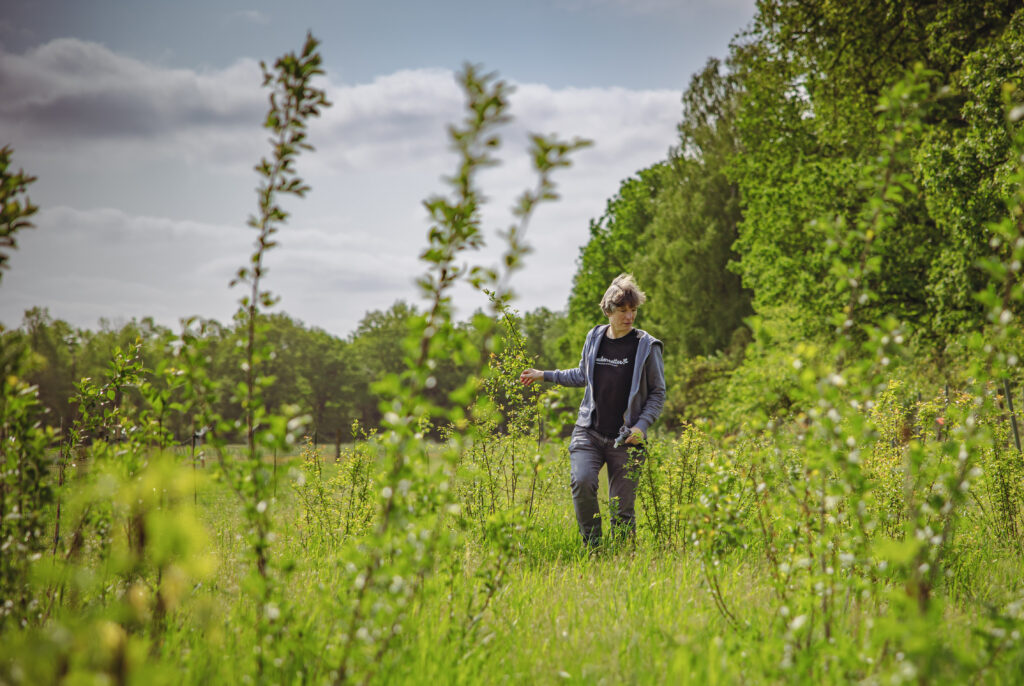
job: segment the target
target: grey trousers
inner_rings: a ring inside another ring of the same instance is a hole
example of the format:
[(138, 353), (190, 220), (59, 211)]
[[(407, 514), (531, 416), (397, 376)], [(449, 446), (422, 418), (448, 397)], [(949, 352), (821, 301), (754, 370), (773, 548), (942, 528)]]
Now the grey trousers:
[(608, 465), (609, 496), (611, 501), (611, 526), (616, 535), (632, 535), (635, 531), (635, 501), (639, 470), (645, 456), (643, 448), (636, 446), (614, 448), (614, 440), (592, 430), (576, 426), (573, 431), (569, 447), (570, 457), (570, 481), (576, 515), (580, 531), (585, 543), (592, 546), (600, 543), (602, 535), (601, 516), (598, 501), (599, 472), (604, 464)]

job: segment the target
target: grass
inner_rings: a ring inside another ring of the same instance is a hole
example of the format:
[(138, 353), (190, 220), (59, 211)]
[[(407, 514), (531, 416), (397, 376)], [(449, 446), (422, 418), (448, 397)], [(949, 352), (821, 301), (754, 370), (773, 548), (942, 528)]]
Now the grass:
[[(993, 651), (986, 639), (1001, 626), (990, 613), (1024, 597), (1024, 562), (1018, 549), (997, 540), (979, 518), (965, 517), (931, 612), (905, 611), (903, 587), (877, 579), (880, 590), (862, 599), (844, 589), (830, 638), (823, 637), (812, 600), (803, 609), (783, 607), (757, 545), (735, 548), (722, 556), (714, 570), (723, 599), (737, 623), (725, 620), (711, 596), (698, 547), (667, 547), (655, 540), (638, 498), (638, 537), (589, 554), (580, 543), (568, 485), (567, 457), (558, 445), (545, 458), (533, 520), (513, 532), (501, 578), (492, 575), (496, 549), (472, 523), (454, 545), (448, 545), (401, 616), (402, 631), (376, 660), (370, 681), (391, 684), (671, 684), (896, 683), (910, 682), (963, 683), (967, 674), (977, 683), (1015, 684), (1024, 666), (1020, 640)], [(354, 592), (351, 564), (365, 543), (338, 543), (317, 535), (322, 521), (306, 519), (296, 489), (303, 464), (298, 453), (281, 457), (276, 494), (268, 510), (273, 516), (272, 577), (278, 585), (273, 608), (259, 607), (248, 521), (238, 497), (215, 469), (199, 470), (195, 501), (187, 455), (175, 457), (188, 478), (175, 507), (198, 518), (207, 552), (218, 561), (214, 572), (199, 576), (169, 615), (163, 633), (155, 632), (153, 622), (126, 619), (131, 602), (99, 604), (91, 615), (69, 607), (64, 624), (79, 641), (97, 641), (72, 651), (78, 661), (70, 671), (116, 673), (117, 659), (131, 665), (126, 683), (332, 683), (340, 658)], [(23, 672), (46, 683), (47, 667), (64, 648), (44, 629), (11, 635), (8, 647), (0, 650), (0, 683), (14, 682), (11, 660), (36, 659)], [(120, 654), (102, 634), (113, 620), (129, 632), (129, 649)], [(110, 599), (131, 597), (131, 588), (115, 574), (103, 593)], [(344, 476), (345, 466), (327, 458), (321, 465), (324, 485)], [(602, 472), (602, 510), (608, 512), (606, 477)], [(496, 590), (485, 606), (482, 591), (492, 581)], [(266, 657), (263, 675), (257, 666), (257, 654)], [(269, 621), (269, 630), (257, 633), (255, 626)], [(375, 652), (373, 640), (357, 649)], [(1020, 631), (1021, 620), (1005, 629)]]
[[(887, 606), (851, 603), (835, 633), (829, 659), (798, 647), (801, 639), (786, 635), (788, 623), (771, 591), (765, 566), (756, 551), (738, 551), (722, 561), (720, 579), (723, 595), (742, 625), (738, 630), (723, 619), (707, 591), (699, 557), (690, 552), (656, 547), (641, 531), (638, 541), (588, 556), (579, 544), (567, 483), (540, 502), (533, 525), (519, 536), (503, 582), (469, 641), (454, 640), (464, 604), (477, 587), (474, 575), (486, 559), (486, 545), (470, 536), (426, 586), (405, 619), (405, 630), (382, 660), (375, 679), (381, 683), (620, 684), (847, 683), (852, 677), (865, 683), (898, 683), (913, 670), (900, 671), (901, 652), (872, 654), (874, 622), (883, 623)], [(197, 683), (232, 679), (209, 653), (251, 651), (251, 624), (256, 618), (242, 590), (251, 569), (237, 499), (222, 483), (208, 483), (201, 491), (198, 510), (221, 562), (215, 577), (201, 587), (180, 614), (179, 636), (170, 642), (186, 654), (188, 681)], [(275, 507), (276, 554), (298, 562), (285, 594), (292, 611), (293, 630), (314, 645), (308, 675), (314, 683), (330, 682), (332, 635), (322, 627), (339, 626), (348, 591), (337, 552), (301, 548), (294, 524), (300, 512), (292, 489), (283, 483)], [(931, 629), (930, 641), (967, 645), (982, 622), (984, 604), (1007, 601), (1020, 586), (1024, 568), (1019, 557), (982, 558), (962, 556), (961, 569), (944, 590), (949, 600), (942, 608), (943, 621)], [(985, 672), (985, 683), (1013, 683), (1015, 659)], [(162, 660), (182, 666), (175, 654), (164, 650)], [(324, 465), (325, 478), (339, 468), (330, 462)], [(968, 588), (958, 586), (958, 579), (970, 581)]]

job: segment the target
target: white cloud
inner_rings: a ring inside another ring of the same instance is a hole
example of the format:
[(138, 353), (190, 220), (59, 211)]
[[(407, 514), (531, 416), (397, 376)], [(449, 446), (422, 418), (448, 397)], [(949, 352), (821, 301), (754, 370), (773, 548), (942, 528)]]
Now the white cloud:
[(101, 45), (74, 39), (57, 39), (19, 55), (0, 51), (0, 88), (5, 93), (0, 105), (0, 124), (31, 143), (62, 145), (81, 140), (128, 141), (135, 145), (140, 139), (153, 140), (185, 131), (242, 129), (258, 125), (264, 99), (258, 88), (260, 78), (258, 65), (253, 60), (241, 60), (226, 69), (208, 72), (157, 67), (113, 52)]
[(312, 127), (311, 137), (316, 136), (318, 151), (351, 168), (400, 168), (444, 155), (447, 148), (444, 132), (446, 124), (460, 115), (462, 97), (451, 73), (443, 69), (403, 70), (375, 79), (372, 83), (353, 85), (332, 85), (328, 88), (329, 98), (333, 104)]
[[(19, 323), (24, 310), (37, 305), (49, 306), (53, 315), (81, 326), (92, 326), (101, 316), (109, 319), (150, 316), (170, 326), (180, 317), (196, 314), (228, 321), (243, 290), (228, 288), (229, 281), (251, 252), (255, 231), (243, 227), (133, 215), (111, 208), (84, 210), (60, 207), (39, 212), (34, 230), (21, 233), (11, 272), (4, 276), (0, 319), (9, 325)], [(294, 316), (344, 335), (367, 309), (383, 309), (408, 292), (408, 275), (416, 268), (414, 256), (395, 257), (386, 241), (368, 235), (356, 236), (332, 230), (288, 226), (282, 234), (282, 245), (267, 254), (268, 288), (282, 296), (282, 308)]]
[[(229, 318), (237, 297), (225, 284), (251, 251), (252, 231), (241, 227), (255, 203), (253, 163), (268, 150), (259, 126), (267, 103), (256, 63), (244, 59), (225, 69), (202, 72), (163, 68), (119, 55), (97, 44), (62, 38), (20, 55), (0, 52), (0, 127), (12, 134), (16, 165), (40, 176), (38, 200), (52, 208), (39, 214), (37, 231), (25, 233), (2, 287), (0, 322), (17, 323), (25, 306), (42, 305), (84, 327), (100, 316), (152, 316), (169, 325), (189, 314)], [(413, 301), (419, 296), (413, 284), (426, 229), (422, 198), (446, 190), (439, 179), (455, 164), (444, 132), (448, 123), (462, 118), (463, 96), (448, 70), (402, 70), (360, 85), (321, 81), (334, 105), (311, 125), (310, 138), (318, 152), (300, 157), (298, 171), (314, 188), (306, 200), (285, 202), (295, 215), (280, 235), (281, 248), (271, 253), (268, 286), (283, 296), (282, 308), (298, 318), (342, 335), (351, 330), (366, 310), (386, 308), (398, 297)], [(504, 131), (503, 165), (482, 174), (488, 228), (505, 228), (513, 198), (533, 181), (525, 151), (528, 131), (591, 138), (596, 145), (576, 155), (574, 167), (555, 176), (564, 199), (540, 209), (527, 234), (536, 250), (517, 279), (521, 308), (565, 306), (580, 245), (588, 239), (588, 220), (600, 215), (623, 179), (663, 158), (674, 139), (680, 112), (679, 93), (615, 88), (557, 89), (541, 84), (518, 84), (510, 102), (514, 122)], [(478, 259), (496, 264), (500, 246), (491, 246)]]

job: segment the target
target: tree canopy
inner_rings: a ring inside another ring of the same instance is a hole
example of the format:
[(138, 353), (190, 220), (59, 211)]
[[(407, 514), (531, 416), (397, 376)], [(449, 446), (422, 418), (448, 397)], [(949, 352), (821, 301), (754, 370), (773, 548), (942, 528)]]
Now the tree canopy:
[[(974, 297), (987, 278), (978, 261), (991, 251), (989, 224), (1005, 215), (1012, 134), (1019, 125), (1006, 115), (1020, 101), (1024, 61), (1024, 11), (1017, 2), (854, 0), (761, 0), (752, 27), (735, 38), (725, 59), (711, 59), (683, 94), (679, 139), (664, 158), (623, 182), (601, 217), (591, 223), (590, 241), (582, 248), (568, 310), (570, 333), (594, 317), (599, 294), (618, 272), (632, 272), (649, 297), (640, 324), (665, 341), (670, 370), (669, 407), (677, 420), (724, 412), (714, 402), (742, 393), (739, 387), (762, 384), (776, 411), (786, 406), (785, 393), (763, 377), (772, 360), (796, 340), (828, 341), (835, 334), (833, 316), (846, 306), (851, 282), (841, 265), (857, 261), (862, 229), (884, 210), (888, 229), (868, 236), (870, 297), (857, 306), (874, 317), (891, 316), (910, 327), (922, 358), (942, 361), (959, 336), (986, 325), (986, 309)], [(914, 87), (900, 87), (907, 74), (917, 74)]]

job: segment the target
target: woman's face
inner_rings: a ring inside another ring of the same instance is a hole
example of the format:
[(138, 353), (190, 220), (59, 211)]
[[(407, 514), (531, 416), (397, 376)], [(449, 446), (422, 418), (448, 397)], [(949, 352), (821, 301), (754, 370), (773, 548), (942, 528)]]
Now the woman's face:
[(612, 312), (607, 315), (612, 329), (617, 332), (627, 333), (632, 328), (637, 312), (637, 306), (623, 305), (615, 308)]

